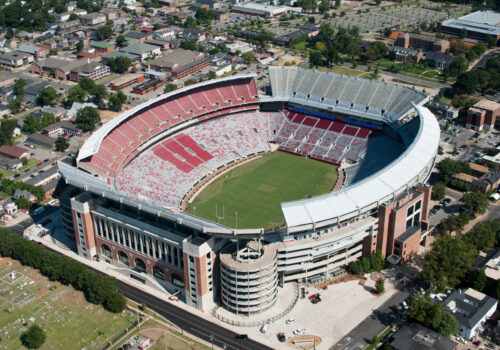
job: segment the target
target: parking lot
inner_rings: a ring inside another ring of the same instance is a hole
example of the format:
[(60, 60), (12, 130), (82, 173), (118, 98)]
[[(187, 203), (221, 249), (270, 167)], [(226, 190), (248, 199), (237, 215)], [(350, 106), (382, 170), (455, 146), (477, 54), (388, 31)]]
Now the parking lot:
[[(328, 349), (340, 340), (346, 334), (396, 293), (393, 283), (394, 279), (393, 271), (389, 270), (383, 274), (386, 275), (385, 292), (380, 296), (370, 293), (376, 282), (367, 275), (366, 285), (361, 285), (359, 279), (329, 285), (326, 290), (315, 287), (307, 287), (305, 298), (300, 298), (290, 313), (281, 319), (269, 325), (266, 333), (261, 333), (261, 327), (243, 328), (228, 326), (238, 333), (248, 333), (249, 337), (277, 349), (288, 349), (292, 347), (278, 340), (278, 333), (283, 332), (287, 341), (296, 333), (321, 337), (321, 343), (316, 343), (316, 349)], [(320, 293), (322, 300), (316, 303), (312, 303), (308, 296)]]
[(343, 17), (337, 17), (330, 20), (330, 24), (335, 27), (350, 28), (357, 26), (361, 33), (375, 32), (379, 32), (386, 28), (398, 28), (402, 29), (419, 28), (421, 23), (429, 23), (438, 21), (448, 18), (445, 13), (426, 8), (419, 7), (415, 5), (409, 5), (407, 6), (395, 6), (373, 9), (368, 12), (365, 9), (362, 13), (352, 12)]

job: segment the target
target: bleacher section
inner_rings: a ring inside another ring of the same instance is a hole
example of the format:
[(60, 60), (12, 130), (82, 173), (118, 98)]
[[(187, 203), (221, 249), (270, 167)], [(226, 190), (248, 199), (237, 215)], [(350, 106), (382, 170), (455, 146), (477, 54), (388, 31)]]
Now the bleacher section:
[(199, 181), (204, 177), (230, 162), (256, 153), (269, 151), (270, 147), (268, 141), (271, 137), (271, 125), (280, 125), (284, 119), (281, 113), (248, 112), (235, 114), (213, 119), (184, 130), (180, 133), (159, 143), (136, 157), (119, 174), (115, 180), (115, 186), (118, 191), (136, 199), (154, 202), (155, 206), (178, 207), (183, 196)]
[(323, 104), (325, 108), (342, 111), (350, 110), (358, 115), (393, 123), (413, 108), (410, 101), (418, 105), (425, 102), (428, 97), (424, 94), (410, 88), (385, 82), (305, 69), (297, 67), (280, 67), (270, 66), (269, 71), (273, 97), (287, 97), (293, 99), (305, 100), (316, 103)]
[(274, 125), (273, 140), (280, 143), (280, 149), (286, 151), (328, 162), (339, 164), (345, 158), (357, 161), (363, 154), (367, 146), (368, 139), (375, 131), (365, 127), (350, 125), (337, 121), (322, 119), (300, 113), (285, 111), (282, 125), (278, 127)]
[(173, 96), (164, 100), (160, 103), (136, 114), (112, 130), (103, 140), (97, 153), (93, 155), (89, 162), (84, 163), (104, 175), (116, 176), (122, 167), (138, 153), (136, 148), (153, 137), (182, 122), (195, 118), (203, 120), (220, 115), (242, 110), (253, 109), (257, 108), (258, 96), (254, 80), (248, 78), (227, 82), (223, 82), (194, 89)]

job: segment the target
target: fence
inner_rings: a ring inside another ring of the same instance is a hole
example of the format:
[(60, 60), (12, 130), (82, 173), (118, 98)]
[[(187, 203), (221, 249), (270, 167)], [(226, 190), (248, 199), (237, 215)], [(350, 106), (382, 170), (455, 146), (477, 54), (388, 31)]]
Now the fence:
[(282, 318), (286, 315), (292, 310), (296, 303), (298, 299), (299, 295), (299, 287), (296, 282), (294, 285), (294, 292), (293, 296), (292, 301), (288, 307), (284, 310), (278, 314), (272, 317), (265, 319), (265, 320), (249, 322), (231, 319), (225, 317), (218, 314), (216, 309), (213, 310), (212, 313), (215, 317), (225, 323), (236, 326), (243, 327), (251, 327), (262, 326), (262, 325), (274, 322)]

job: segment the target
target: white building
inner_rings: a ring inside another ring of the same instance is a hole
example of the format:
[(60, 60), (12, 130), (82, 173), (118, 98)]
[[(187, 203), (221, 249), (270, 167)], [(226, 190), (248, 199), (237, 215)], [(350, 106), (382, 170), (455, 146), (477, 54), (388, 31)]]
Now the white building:
[(485, 321), (492, 317), (496, 310), (497, 306), (497, 300), (471, 288), (469, 288), (464, 291), (460, 290), (455, 291), (446, 298), (443, 303), (452, 313), (460, 324), (460, 335), (467, 339), (473, 338), (483, 327)]

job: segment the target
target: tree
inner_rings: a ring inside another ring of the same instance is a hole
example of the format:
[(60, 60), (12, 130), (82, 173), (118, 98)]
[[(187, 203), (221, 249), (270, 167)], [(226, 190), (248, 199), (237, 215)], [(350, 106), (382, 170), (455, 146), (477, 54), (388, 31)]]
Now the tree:
[(113, 36), (113, 31), (110, 25), (105, 25), (100, 27), (95, 31), (95, 34), (99, 40), (103, 40), (111, 38), (112, 34)]
[(409, 304), (409, 308), (407, 314), (409, 320), (417, 322), (426, 327), (430, 328), (447, 337), (453, 334), (457, 334), (460, 328), (457, 319), (440, 303), (433, 303), (429, 296), (413, 295)]
[(388, 48), (386, 44), (384, 42), (380, 41), (371, 42), (367, 49), (367, 54), (371, 62), (372, 61), (382, 58), (386, 56), (388, 52)]
[(437, 238), (432, 244), (432, 249), (424, 257), (422, 277), (433, 284), (437, 290), (443, 291), (454, 287), (459, 284), (461, 280), (470, 269), (473, 261), (477, 253), (476, 249), (472, 246), (468, 244), (462, 236), (458, 236), (454, 238), (448, 235), (444, 235)]
[(96, 85), (92, 92), (92, 93), (94, 96), (97, 103), (98, 105), (102, 104), (104, 100), (108, 98), (108, 92), (105, 86), (101, 84), (97, 85)]
[(118, 111), (118, 112), (122, 110), (122, 103), (119, 97), (115, 95), (114, 95), (110, 97), (109, 102), (110, 106), (113, 110)]
[(93, 94), (96, 87), (95, 81), (91, 79), (86, 77), (84, 77), (80, 79), (78, 85), (89, 94)]
[(330, 1), (326, 0), (321, 0), (320, 5), (319, 3), (318, 9), (321, 14), (324, 14), (328, 12), (330, 8)]
[(116, 44), (121, 47), (125, 45), (124, 44), (128, 41), (127, 40), (124, 35), (121, 34), (117, 36), (115, 42), (116, 40)]
[(37, 349), (39, 348), (45, 343), (46, 339), (46, 334), (43, 329), (39, 326), (35, 324), (34, 323), (26, 332), (25, 331), (21, 337), (22, 343), (27, 347), (31, 349)]
[(317, 5), (316, 0), (300, 0), (299, 4), (304, 12), (312, 12), (316, 9)]
[(13, 143), (13, 132), (14, 130), (17, 126), (17, 120), (15, 119), (8, 119), (10, 120), (5, 120), (1, 121), (0, 130), (0, 145), (12, 145)]
[(380, 294), (384, 293), (385, 289), (385, 282), (384, 278), (379, 278), (376, 282), (376, 289), (378, 294)]
[(180, 46), (182, 49), (196, 51), (197, 49), (196, 42), (193, 40), (182, 40), (180, 44)]
[(481, 292), (485, 288), (487, 279), (486, 275), (484, 270), (475, 268), (471, 270), (466, 274), (465, 279), (464, 281), (466, 285), (476, 290)]
[(466, 206), (471, 210), (474, 215), (477, 214), (484, 214), (489, 204), (487, 197), (487, 195), (481, 193), (477, 193), (471, 192), (470, 193), (466, 193), (463, 198), (463, 200)]
[(13, 89), (16, 96), (24, 96), (25, 93), (24, 88), (26, 85), (26, 81), (23, 79), (16, 79), (14, 82), (14, 84)]
[(213, 12), (202, 7), (200, 7), (196, 12), (195, 17), (200, 25), (204, 24), (208, 26), (215, 17)]
[(82, 103), (86, 100), (87, 94), (87, 92), (79, 85), (75, 85), (68, 90), (67, 99), (67, 101), (71, 104), (75, 102)]
[(177, 85), (172, 83), (168, 83), (170, 84), (166, 84), (164, 88), (164, 93), (167, 93), (173, 91), (177, 89)]
[(92, 107), (88, 106), (79, 110), (77, 114), (76, 122), (79, 128), (85, 131), (94, 131), (96, 124), (100, 122), (100, 116), (98, 111)]
[(467, 239), (470, 244), (474, 246), (481, 251), (487, 251), (494, 248), (499, 246), (500, 240), (500, 219), (495, 219), (497, 220), (486, 221), (478, 223), (467, 233)]
[(334, 8), (336, 9), (340, 7), (341, 5), (341, 0), (335, 0), (335, 3)]
[(248, 52), (243, 53), (241, 57), (242, 57), (243, 62), (249, 65), (250, 64), (255, 61), (255, 57), (252, 51), (248, 51)]
[(18, 97), (15, 98), (10, 100), (8, 104), (8, 107), (11, 112), (11, 113), (15, 114), (19, 112), (21, 108), (22, 98)]
[(432, 193), (432, 200), (436, 200), (439, 201), (445, 198), (446, 190), (446, 188), (443, 182), (438, 182), (433, 186)]
[(131, 62), (130, 58), (122, 56), (120, 56), (115, 58), (111, 58), (108, 62), (109, 67), (112, 72), (120, 73), (120, 74), (125, 72), (128, 71), (129, 67), (130, 67), (132, 62)]
[(84, 46), (83, 42), (80, 41), (76, 43), (75, 48), (76, 53), (79, 53), (83, 51)]
[(47, 87), (42, 88), (38, 91), (37, 98), (36, 100), (39, 105), (44, 106), (52, 104), (52, 103), (58, 99), (58, 95), (55, 89), (51, 86), (47, 86)]
[(320, 51), (315, 50), (311, 50), (310, 56), (309, 59), (310, 65), (313, 66), (317, 67), (322, 65), (323, 63), (323, 58)]
[(119, 89), (116, 91), (116, 95), (119, 99), (122, 104), (125, 104), (127, 100), (127, 96)]
[(197, 24), (196, 20), (191, 16), (188, 16), (185, 21), (184, 23), (184, 27), (189, 28), (196, 28)]
[(23, 209), (29, 209), (31, 205), (30, 201), (28, 199), (21, 197), (14, 201), (18, 208)]
[(56, 151), (60, 152), (64, 152), (69, 146), (69, 142), (68, 141), (65, 137), (61, 136), (60, 136), (56, 139), (55, 143), (55, 147)]

